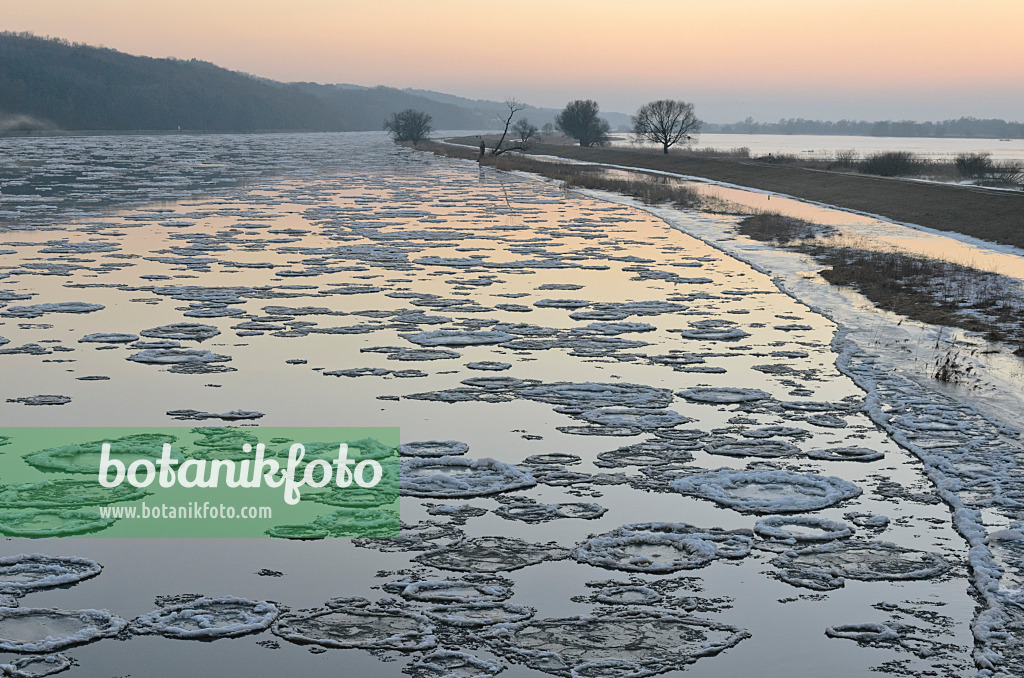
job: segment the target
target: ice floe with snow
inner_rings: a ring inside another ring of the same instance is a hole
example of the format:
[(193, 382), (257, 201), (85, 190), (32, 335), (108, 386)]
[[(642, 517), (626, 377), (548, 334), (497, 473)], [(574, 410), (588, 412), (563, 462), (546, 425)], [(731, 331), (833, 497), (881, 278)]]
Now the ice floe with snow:
[(845, 540), (783, 553), (771, 561), (779, 570), (779, 578), (792, 585), (817, 590), (832, 590), (843, 587), (847, 578), (864, 581), (925, 579), (937, 576), (947, 571), (951, 566), (940, 554), (910, 549), (886, 542), (863, 542)]
[(730, 404), (757, 401), (770, 398), (771, 394), (759, 389), (734, 387), (694, 387), (680, 391), (677, 395), (691, 401), (706, 403)]
[(401, 464), (401, 494), (420, 497), (451, 498), (463, 498), (490, 495), (534, 486), (537, 482), (533, 476), (511, 465), (489, 458), (475, 460), (451, 456), (435, 458), (404, 458)]
[(731, 626), (693, 617), (655, 611), (630, 609), (606, 614), (543, 619), (495, 626), (483, 633), (484, 637), (497, 653), (539, 671), (568, 678), (595, 678), (600, 677), (639, 678), (682, 669), (704, 657), (713, 657), (750, 636), (747, 632)]
[(212, 640), (218, 638), (237, 637), (266, 630), (281, 613), (274, 604), (264, 601), (258, 602), (235, 597), (199, 598), (187, 603), (164, 608), (133, 620), (131, 628), (135, 634), (157, 634), (172, 638)]
[(468, 538), (434, 551), (428, 552), (416, 557), (414, 561), (440, 569), (467, 572), (490, 573), (515, 570), (544, 562), (564, 559), (568, 555), (569, 551), (554, 544), (533, 544), (517, 538), (497, 536)]
[(0, 651), (23, 653), (46, 653), (92, 642), (119, 634), (127, 624), (125, 620), (106, 611), (89, 609), (71, 611), (52, 608), (0, 608)]
[(360, 606), (349, 606), (345, 608), (326, 608), (307, 613), (283, 615), (272, 625), (272, 633), (295, 644), (311, 644), (323, 647), (340, 649), (389, 650), (408, 652), (432, 649), (437, 643), (430, 620), (422, 615), (399, 610), (383, 609), (370, 609)]
[(494, 662), (486, 661), (466, 653), (447, 650), (436, 650), (422, 656), (402, 670), (414, 678), (490, 678), (504, 670), (504, 666)]
[(754, 532), (763, 539), (793, 544), (808, 542), (826, 542), (851, 537), (855, 530), (845, 523), (812, 516), (770, 516), (756, 520)]
[(859, 496), (863, 491), (851, 482), (832, 476), (822, 476), (810, 473), (803, 474), (782, 470), (750, 470), (718, 469), (681, 478), (671, 482), (671, 488), (680, 493), (706, 499), (741, 512), (762, 514), (777, 513), (796, 513), (822, 509)]
[(22, 595), (31, 591), (69, 585), (97, 576), (102, 570), (100, 564), (90, 559), (70, 556), (52, 556), (40, 554), (21, 554), (0, 557), (0, 593)]

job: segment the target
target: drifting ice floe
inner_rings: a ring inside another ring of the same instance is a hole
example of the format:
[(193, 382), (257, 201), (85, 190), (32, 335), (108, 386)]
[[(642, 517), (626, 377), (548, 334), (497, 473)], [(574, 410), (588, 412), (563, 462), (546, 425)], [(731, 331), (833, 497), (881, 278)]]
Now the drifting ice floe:
[(435, 622), (457, 627), (470, 628), (480, 628), (501, 623), (514, 623), (524, 621), (533, 617), (535, 610), (529, 607), (505, 602), (471, 602), (438, 606), (425, 610), (426, 616)]
[(808, 453), (808, 457), (812, 459), (828, 461), (842, 461), (871, 462), (884, 458), (883, 452), (861, 447), (833, 447), (818, 450), (814, 450)]
[(62, 302), (60, 303), (47, 303), (28, 306), (10, 306), (0, 312), (0, 316), (16, 318), (33, 319), (49, 313), (90, 313), (104, 309), (104, 305), (78, 302)]
[(671, 487), (678, 492), (706, 499), (741, 512), (756, 513), (796, 513), (822, 509), (859, 496), (863, 491), (852, 483), (833, 476), (821, 476), (809, 473), (803, 474), (781, 470), (748, 470), (718, 469), (681, 478), (672, 482)]
[(786, 552), (771, 562), (779, 569), (779, 577), (791, 585), (818, 590), (831, 590), (843, 587), (847, 578), (866, 581), (925, 579), (941, 574), (949, 569), (949, 563), (939, 554), (919, 551), (902, 547), (886, 542), (858, 542), (848, 540)]
[(606, 513), (607, 509), (595, 503), (575, 502), (552, 504), (547, 504), (528, 502), (506, 504), (495, 510), (496, 515), (509, 520), (516, 520), (535, 524), (560, 519), (597, 519)]
[(431, 440), (405, 443), (400, 446), (400, 453), (402, 456), (417, 457), (430, 457), (459, 456), (468, 452), (469, 447), (466, 443), (452, 440), (444, 441)]
[(190, 323), (177, 323), (140, 331), (140, 335), (151, 338), (175, 340), (182, 340), (203, 341), (220, 334), (220, 330), (213, 326)]
[(701, 658), (714, 656), (749, 637), (749, 633), (738, 628), (701, 619), (662, 612), (639, 610), (627, 610), (598, 616), (587, 615), (529, 621), (516, 624), (498, 625), (485, 632), (484, 636), (495, 650), (512, 661), (524, 663), (530, 668), (554, 675), (577, 678), (618, 677), (640, 678), (683, 668)]
[(78, 343), (104, 343), (113, 344), (130, 343), (138, 340), (139, 336), (134, 334), (114, 333), (94, 333), (82, 337)]
[(569, 405), (591, 409), (602, 407), (617, 407), (659, 409), (667, 407), (672, 401), (672, 394), (669, 390), (644, 385), (625, 383), (586, 383), (558, 382), (525, 389), (519, 392), (519, 396), (532, 400), (559, 405)]
[(654, 605), (662, 601), (664, 597), (661, 593), (647, 586), (631, 585), (615, 585), (603, 587), (593, 598), (598, 602), (609, 605)]
[[(41, 470), (48, 471), (59, 471), (69, 473), (89, 474), (96, 477), (99, 471), (102, 446), (103, 442), (110, 442), (110, 459), (127, 459), (132, 461), (140, 456), (155, 461), (160, 457), (163, 443), (175, 443), (175, 437), (161, 434), (135, 434), (108, 441), (94, 441), (51, 448), (28, 454), (24, 456), (26, 463)], [(171, 457), (181, 462), (180, 453), (176, 452)]]
[(729, 404), (756, 401), (772, 397), (769, 393), (758, 389), (731, 387), (694, 387), (678, 392), (677, 395), (691, 401), (709, 403)]
[(423, 346), (465, 346), (497, 344), (514, 339), (514, 335), (505, 332), (493, 331), (485, 331), (435, 330), (404, 336), (411, 342)]
[(7, 678), (41, 678), (59, 673), (69, 669), (74, 665), (74, 661), (68, 656), (61, 654), (49, 654), (24, 657), (15, 660), (9, 664), (0, 664), (0, 676)]
[(573, 557), (580, 562), (609, 569), (656, 574), (666, 574), (683, 570), (702, 568), (717, 558), (742, 558), (749, 554), (752, 540), (749, 536), (721, 530), (706, 530), (682, 523), (638, 523), (623, 526), (607, 534), (593, 537), (571, 552)]
[(459, 604), (502, 601), (512, 596), (512, 582), (506, 579), (481, 575), (466, 575), (462, 579), (430, 580), (397, 583), (400, 595), (409, 600), (437, 603), (455, 603)]
[(92, 511), (69, 509), (0, 509), (0, 534), (10, 537), (43, 538), (50, 538), (85, 534), (100, 531), (109, 527), (115, 523), (116, 519), (102, 517), (98, 511)]
[(536, 482), (533, 476), (511, 465), (488, 458), (477, 460), (449, 456), (436, 458), (405, 458), (401, 464), (401, 493), (409, 496), (444, 498), (464, 498), (488, 495), (535, 486)]
[(235, 637), (266, 630), (280, 613), (275, 605), (264, 601), (258, 602), (232, 597), (216, 598), (199, 598), (184, 604), (158, 610), (132, 621), (132, 631), (141, 634), (159, 634), (170, 638), (210, 640), (218, 638)]
[(102, 638), (115, 636), (123, 630), (127, 624), (125, 620), (106, 611), (88, 609), (72, 611), (49, 608), (0, 608), (0, 651), (27, 653), (46, 653), (93, 642)]
[(124, 484), (111, 488), (104, 488), (94, 481), (62, 479), (41, 481), (36, 483), (16, 484), (0, 486), (0, 508), (76, 508), (84, 506), (113, 504), (126, 501), (133, 501), (148, 495), (147, 491)]
[(853, 535), (853, 529), (844, 523), (811, 516), (771, 516), (756, 520), (754, 532), (759, 536), (767, 540), (789, 543), (806, 542), (824, 542), (847, 538)]
[(62, 395), (35, 395), (16, 398), (7, 398), (5, 402), (22, 404), (32, 406), (47, 406), (68, 404), (72, 401), (71, 397)]
[(543, 562), (564, 559), (570, 551), (552, 544), (532, 544), (520, 539), (508, 537), (491, 536), (469, 538), (434, 551), (428, 552), (416, 557), (415, 561), (440, 569), (467, 572), (491, 573), (516, 570)]
[(208, 350), (171, 348), (165, 349), (150, 348), (142, 350), (126, 358), (131, 361), (150, 364), (212, 363), (230, 361), (232, 357), (214, 353)]
[(710, 454), (734, 457), (748, 457), (775, 458), (793, 456), (800, 453), (800, 449), (785, 441), (760, 439), (748, 440), (739, 440), (724, 438), (707, 444), (706, 451)]
[(466, 363), (466, 367), (470, 369), (486, 371), (503, 371), (511, 368), (511, 363), (492, 361), (479, 361), (475, 362)]
[(296, 644), (315, 644), (323, 647), (344, 649), (355, 648), (370, 650), (394, 650), (405, 652), (431, 649), (437, 644), (428, 618), (421, 615), (397, 610), (374, 610), (353, 606), (346, 609), (327, 608), (307, 614), (281, 616), (272, 628), (272, 633)]
[(39, 554), (22, 554), (20, 555), (0, 557), (0, 593), (20, 595), (36, 590), (70, 585), (98, 575), (103, 569), (96, 561), (84, 558), (65, 556), (51, 556)]
[(466, 653), (443, 650), (436, 650), (421, 657), (404, 669), (404, 672), (416, 678), (490, 678), (498, 674), (504, 669), (502, 665), (482, 660)]

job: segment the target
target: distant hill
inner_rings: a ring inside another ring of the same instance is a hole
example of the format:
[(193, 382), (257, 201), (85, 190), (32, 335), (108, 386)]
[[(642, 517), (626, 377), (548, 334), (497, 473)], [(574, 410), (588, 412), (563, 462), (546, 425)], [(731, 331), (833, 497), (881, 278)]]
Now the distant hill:
[[(0, 37), (0, 132), (23, 130), (98, 130), (102, 131), (171, 130), (238, 132), (271, 130), (346, 131), (379, 130), (389, 114), (408, 108), (422, 110), (433, 116), (433, 128), (451, 130), (496, 129), (505, 106), (502, 102), (469, 99), (430, 91), (341, 84), (283, 83), (221, 68), (205, 61), (132, 56), (112, 49), (75, 44), (62, 40), (5, 32)], [(554, 120), (555, 109), (528, 108), (523, 114), (539, 126)], [(624, 122), (627, 116), (612, 113), (607, 116), (613, 128)]]

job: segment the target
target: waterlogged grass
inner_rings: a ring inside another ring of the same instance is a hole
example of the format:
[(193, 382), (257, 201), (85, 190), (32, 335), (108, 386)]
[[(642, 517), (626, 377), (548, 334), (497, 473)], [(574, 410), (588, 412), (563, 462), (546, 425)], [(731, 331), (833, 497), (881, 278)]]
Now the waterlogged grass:
[(836, 237), (825, 227), (772, 212), (760, 212), (742, 219), (737, 228), (740, 233), (760, 241), (770, 242), (807, 253), (825, 267), (819, 275), (832, 284), (856, 289), (880, 308), (925, 323), (959, 328), (983, 334), (988, 340), (1016, 342), (1018, 354), (1024, 352), (1024, 292), (1019, 281), (999, 274), (948, 261), (908, 253), (893, 249), (881, 250), (870, 247), (869, 242), (848, 237)]

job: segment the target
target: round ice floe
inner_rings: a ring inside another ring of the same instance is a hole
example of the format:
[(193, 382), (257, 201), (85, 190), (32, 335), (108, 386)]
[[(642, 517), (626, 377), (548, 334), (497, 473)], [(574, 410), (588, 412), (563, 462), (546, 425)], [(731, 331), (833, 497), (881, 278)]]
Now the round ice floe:
[(315, 644), (323, 647), (343, 649), (354, 648), (369, 650), (394, 650), (405, 652), (430, 649), (436, 646), (436, 639), (428, 619), (421, 615), (395, 610), (372, 610), (361, 607), (351, 607), (347, 609), (326, 609), (303, 615), (290, 615), (279, 618), (272, 628), (274, 634), (291, 642), (299, 644)]
[(574, 310), (588, 306), (590, 302), (585, 300), (569, 299), (542, 299), (534, 303), (534, 306), (542, 308), (557, 308)]
[(525, 380), (504, 376), (482, 376), (464, 379), (461, 383), (468, 386), (488, 391), (501, 392), (514, 390), (529, 385), (536, 385), (538, 382), (534, 380)]
[(619, 426), (634, 427), (642, 429), (669, 428), (690, 422), (692, 419), (670, 410), (661, 410), (615, 407), (587, 409), (578, 416), (589, 422), (605, 426)]
[(515, 338), (515, 336), (505, 332), (493, 331), (434, 330), (408, 335), (402, 335), (411, 342), (423, 346), (465, 346), (495, 344), (501, 343)]
[(0, 557), (0, 593), (13, 594), (21, 594), (36, 590), (70, 585), (95, 576), (101, 572), (102, 568), (97, 562), (84, 558), (65, 556), (51, 556), (39, 554), (21, 554), (19, 555)]
[(772, 396), (768, 393), (759, 389), (732, 387), (693, 387), (676, 393), (687, 400), (698, 402), (729, 404), (754, 401), (766, 399)]
[(78, 302), (62, 302), (60, 303), (47, 303), (28, 306), (10, 306), (0, 312), (0, 316), (30, 319), (37, 318), (49, 313), (89, 313), (104, 309), (104, 305)]
[(775, 513), (796, 513), (822, 509), (861, 495), (862, 490), (854, 484), (836, 477), (804, 474), (780, 470), (747, 470), (719, 469), (677, 479), (671, 483), (671, 487), (680, 493), (706, 499), (741, 512), (766, 514)]
[(462, 356), (458, 352), (446, 349), (402, 349), (388, 354), (387, 359), (399, 361), (428, 361), (450, 359), (454, 359)]
[(695, 328), (684, 330), (673, 330), (684, 338), (688, 339), (708, 341), (735, 341), (750, 336), (748, 333), (738, 328)]
[(72, 611), (49, 608), (0, 608), (0, 650), (8, 652), (29, 653), (44, 653), (93, 642), (102, 638), (115, 636), (123, 630), (127, 624), (125, 620), (106, 611), (89, 609)]
[[(127, 464), (139, 458), (145, 458), (155, 462), (161, 456), (163, 443), (175, 443), (175, 437), (161, 434), (136, 434), (107, 441), (94, 441), (51, 448), (28, 454), (24, 456), (26, 463), (41, 470), (72, 473), (91, 474), (95, 479), (99, 470), (103, 442), (110, 442), (110, 459), (118, 459)], [(182, 460), (180, 453), (176, 451), (172, 454), (172, 459)]]
[(0, 534), (10, 537), (47, 538), (86, 534), (103, 530), (114, 524), (117, 519), (102, 517), (99, 512), (70, 509), (28, 509), (0, 509)]
[(298, 540), (315, 540), (324, 539), (330, 536), (330, 531), (322, 526), (310, 524), (302, 525), (284, 525), (274, 526), (266, 530), (266, 534), (271, 537), (278, 538)]
[(684, 535), (639, 533), (622, 536), (604, 536), (592, 538), (573, 551), (573, 556), (580, 562), (609, 569), (656, 574), (665, 574), (687, 569), (697, 569), (705, 566), (715, 559), (717, 553), (713, 544), (705, 540)]
[(449, 456), (436, 458), (405, 458), (401, 464), (401, 492), (405, 495), (422, 497), (451, 498), (463, 498), (489, 495), (533, 486), (537, 483), (533, 476), (509, 464), (488, 458), (476, 460)]
[(134, 334), (114, 333), (93, 333), (85, 336), (79, 339), (79, 343), (108, 343), (112, 344), (129, 343), (139, 340), (139, 336)]
[(469, 450), (469, 446), (463, 442), (451, 440), (445, 441), (429, 440), (431, 441), (421, 441), (402, 444), (400, 447), (400, 452), (402, 456), (418, 457), (430, 457), (457, 456), (465, 454)]
[(416, 561), (435, 568), (456, 571), (490, 573), (516, 570), (543, 562), (564, 559), (568, 554), (568, 550), (549, 544), (532, 544), (520, 539), (494, 536), (469, 538), (416, 557)]
[(16, 398), (10, 398), (5, 401), (11, 403), (16, 403), (33, 406), (47, 406), (68, 404), (72, 401), (71, 397), (62, 395), (36, 395)]
[(804, 429), (796, 427), (778, 425), (742, 430), (741, 435), (746, 438), (761, 439), (771, 438), (776, 436), (791, 437), (805, 436), (809, 433)]
[(61, 654), (50, 654), (21, 657), (8, 664), (0, 664), (0, 676), (7, 678), (41, 678), (59, 673), (69, 669), (74, 665), (74, 661), (68, 656)]
[(157, 634), (172, 638), (209, 640), (219, 638), (242, 636), (267, 629), (280, 613), (276, 606), (266, 601), (257, 602), (235, 597), (200, 598), (184, 604), (158, 610), (132, 621), (132, 631), (141, 634)]
[(771, 516), (757, 520), (754, 527), (754, 532), (759, 536), (767, 540), (791, 543), (802, 542), (826, 542), (851, 537), (855, 531), (850, 526), (840, 521), (833, 521), (811, 516)]
[(808, 453), (808, 457), (818, 460), (833, 461), (844, 461), (871, 462), (884, 458), (883, 452), (861, 447), (834, 447), (811, 451)]
[(858, 642), (871, 643), (897, 641), (900, 637), (899, 633), (891, 627), (880, 623), (862, 623), (860, 624), (847, 624), (827, 627), (825, 633), (828, 637), (854, 640)]
[(172, 349), (145, 349), (131, 355), (127, 359), (135, 362), (151, 364), (213, 363), (232, 360), (230, 356), (214, 353), (208, 350), (170, 348)]
[(751, 635), (737, 628), (700, 619), (647, 610), (626, 610), (607, 614), (535, 620), (495, 626), (483, 633), (496, 652), (537, 670), (556, 675), (589, 678), (605, 677), (638, 678), (681, 669), (703, 657), (711, 657), (737, 644)]
[(497, 361), (477, 361), (465, 364), (467, 368), (470, 369), (485, 371), (503, 371), (511, 368), (511, 364)]
[(502, 602), (472, 602), (446, 605), (433, 607), (425, 611), (426, 616), (436, 622), (448, 625), (469, 628), (480, 628), (501, 623), (513, 623), (531, 619), (535, 612), (534, 608)]
[(865, 581), (927, 579), (941, 574), (949, 569), (949, 563), (939, 554), (914, 550), (885, 542), (859, 542), (847, 540), (787, 552), (772, 560), (772, 564), (779, 568), (779, 577), (791, 585), (818, 590), (831, 590), (843, 587), (847, 578)]
[(595, 503), (581, 502), (568, 502), (556, 504), (521, 503), (502, 506), (495, 510), (496, 515), (509, 520), (516, 520), (535, 524), (560, 519), (597, 519), (606, 513), (607, 509)]
[(444, 580), (427, 580), (408, 583), (400, 589), (400, 595), (406, 599), (424, 602), (443, 603), (470, 603), (502, 601), (512, 596), (513, 592), (510, 583), (486, 578), (475, 577), (466, 579)]
[(202, 341), (211, 338), (220, 334), (220, 330), (213, 326), (209, 325), (190, 323), (176, 323), (140, 331), (140, 335), (151, 338), (177, 340), (187, 340)]
[(396, 511), (383, 508), (342, 507), (330, 513), (318, 517), (312, 524), (327, 530), (332, 536), (369, 538), (393, 536), (399, 532), (399, 518)]
[(608, 586), (597, 593), (594, 599), (598, 602), (611, 605), (654, 605), (660, 602), (663, 598), (662, 594), (649, 587), (636, 585), (623, 585), (619, 586)]
[(678, 462), (687, 462), (693, 459), (692, 450), (700, 449), (700, 444), (685, 441), (681, 442), (661, 439), (652, 439), (614, 450), (598, 453), (595, 465), (604, 468), (657, 465)]
[(746, 440), (738, 440), (725, 438), (709, 443), (705, 448), (707, 452), (711, 454), (735, 457), (748, 457), (775, 458), (792, 456), (800, 453), (800, 449), (785, 441), (760, 439)]
[(404, 671), (415, 678), (491, 678), (505, 669), (499, 664), (482, 660), (474, 656), (465, 653), (445, 650), (436, 650), (421, 657), (407, 667)]
[(569, 465), (581, 463), (582, 458), (577, 455), (566, 453), (559, 453), (551, 453), (532, 455), (523, 460), (523, 464), (534, 465), (547, 465), (551, 464), (560, 465)]
[(528, 399), (551, 404), (576, 406), (589, 409), (601, 407), (620, 407), (661, 409), (672, 403), (672, 394), (670, 390), (629, 383), (557, 382), (524, 389), (519, 392), (520, 396)]

